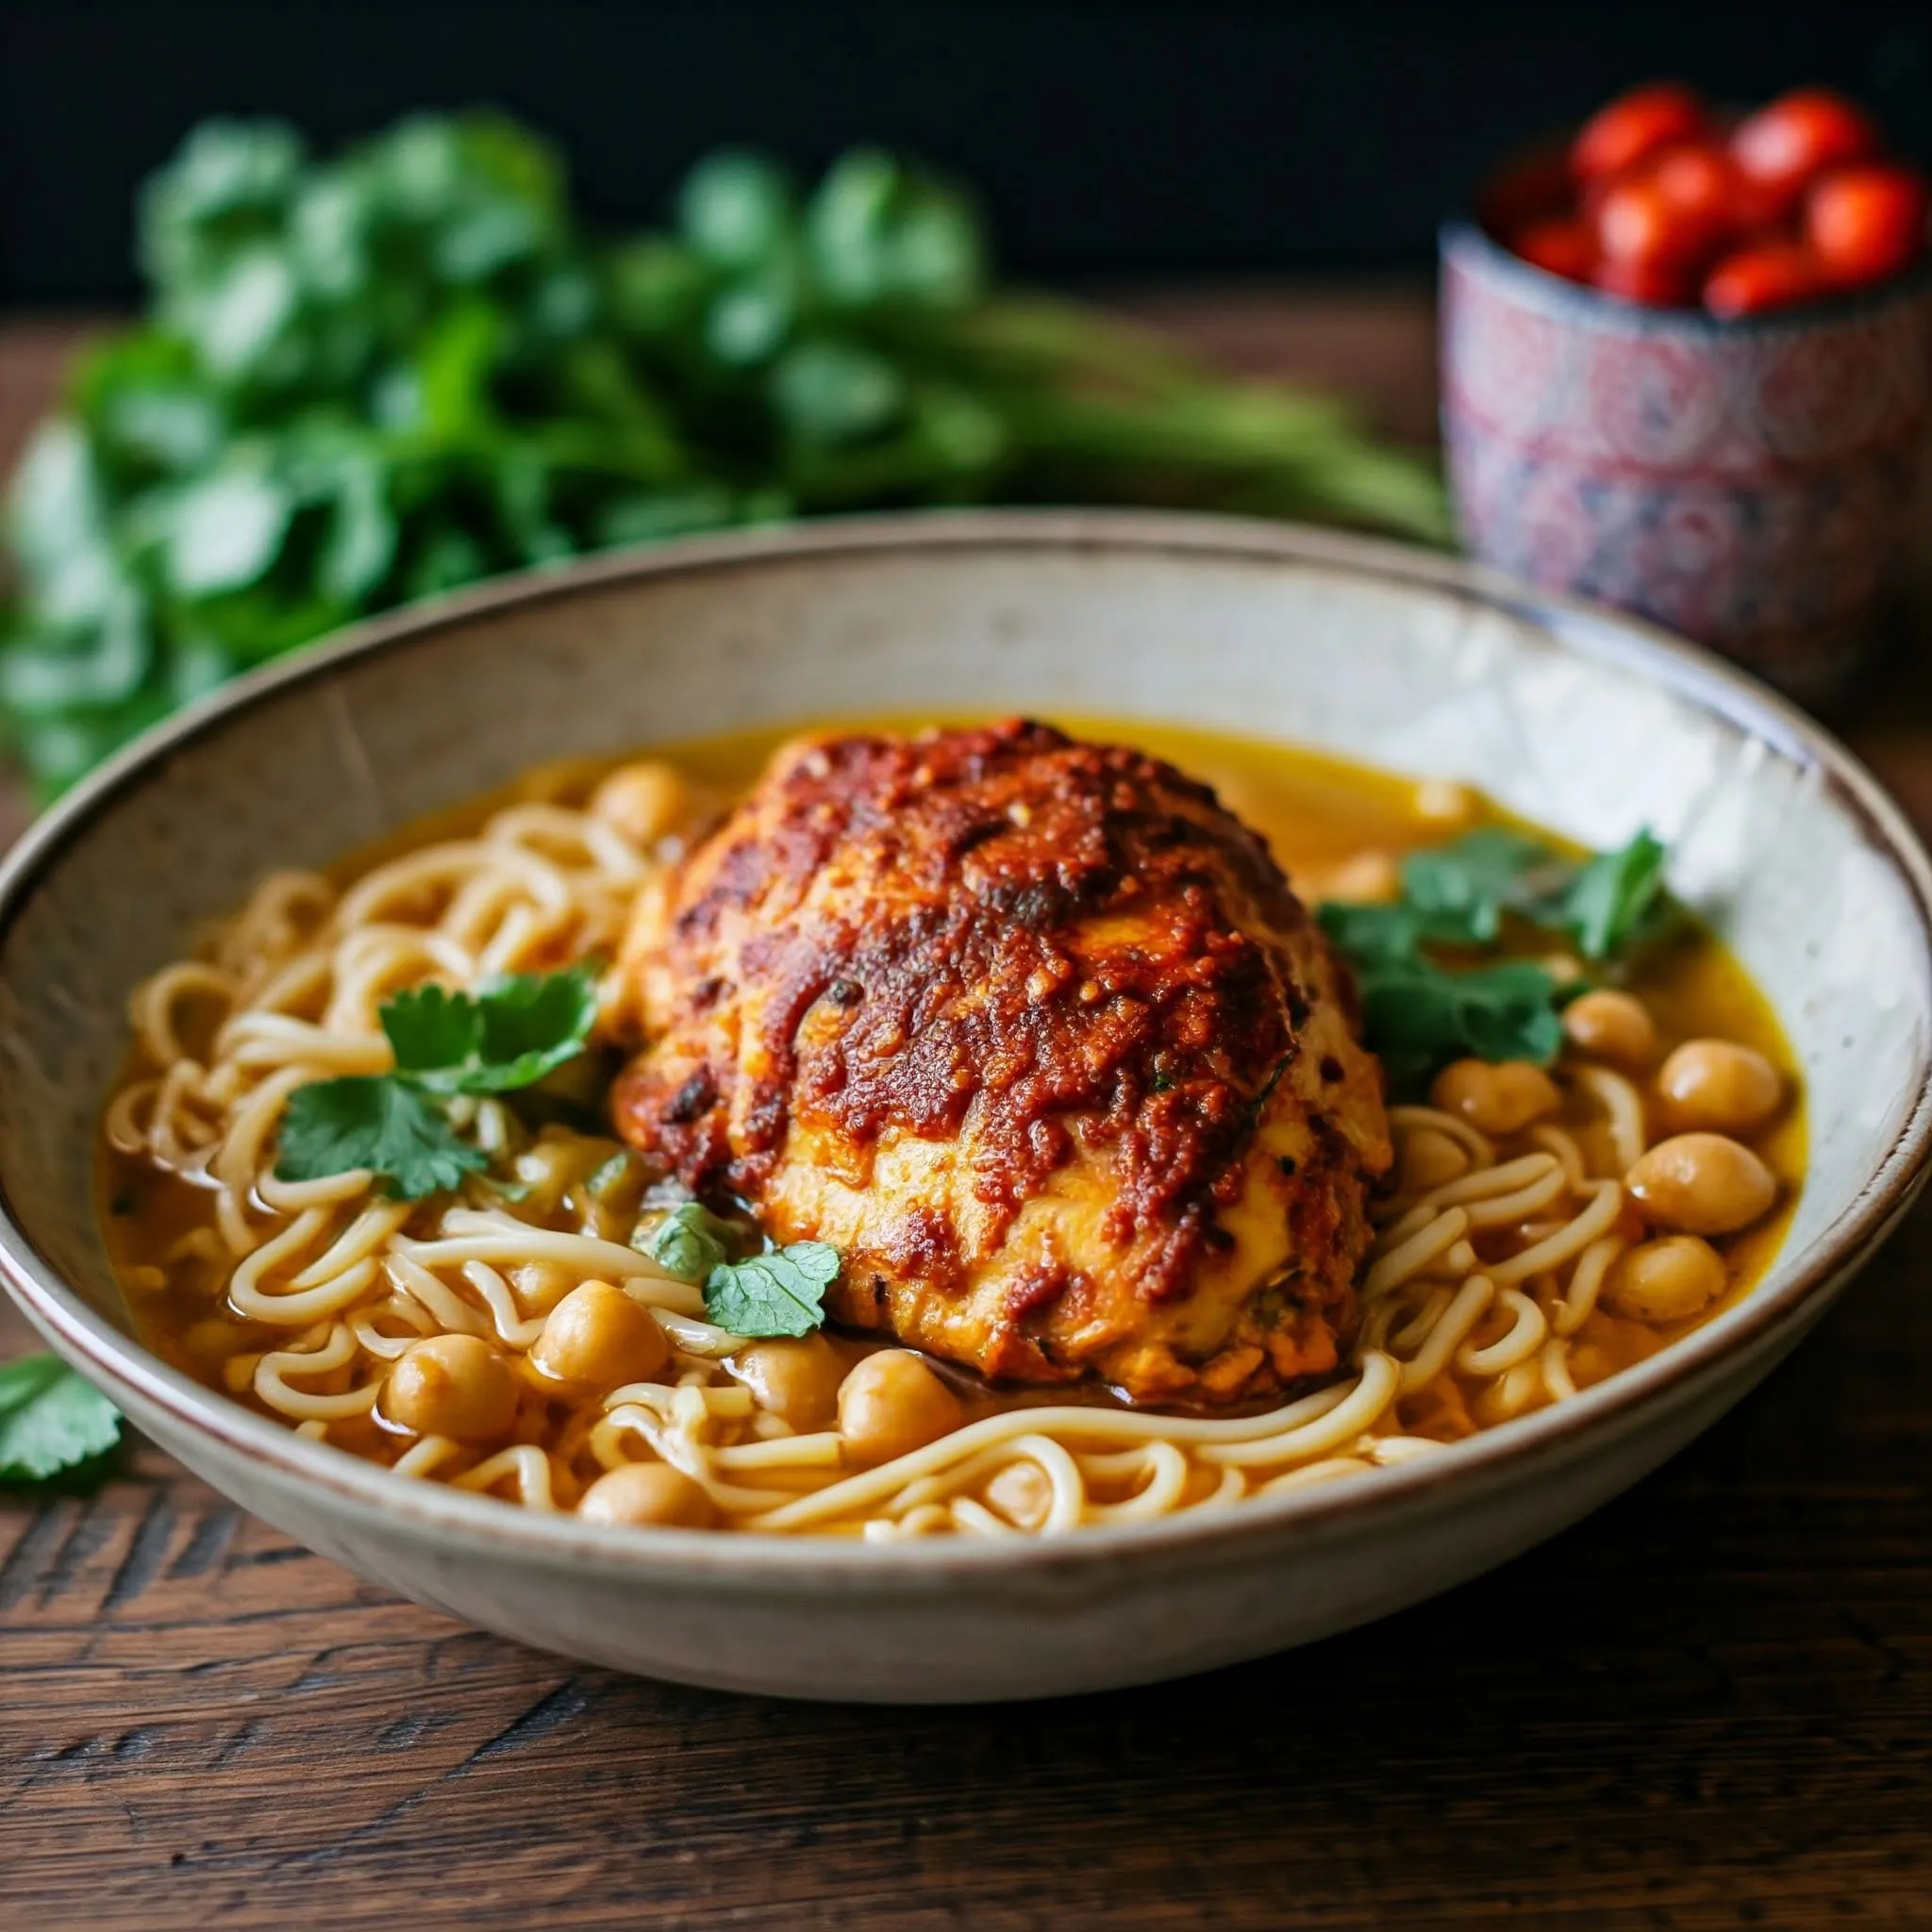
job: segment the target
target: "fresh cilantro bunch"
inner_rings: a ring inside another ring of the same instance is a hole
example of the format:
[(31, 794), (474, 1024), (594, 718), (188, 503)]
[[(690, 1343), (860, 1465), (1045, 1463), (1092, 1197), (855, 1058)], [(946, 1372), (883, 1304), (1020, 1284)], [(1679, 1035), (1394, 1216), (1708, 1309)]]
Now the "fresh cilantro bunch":
[(678, 1279), (702, 1286), (708, 1318), (733, 1334), (751, 1338), (799, 1337), (816, 1330), (824, 1321), (823, 1295), (837, 1278), (841, 1264), (836, 1249), (818, 1241), (798, 1242), (735, 1261), (730, 1258), (732, 1229), (696, 1201), (679, 1205), (639, 1243), (642, 1252)]
[(1607, 964), (1648, 940), (1669, 915), (1663, 882), (1664, 846), (1644, 829), (1624, 847), (1577, 864), (1533, 838), (1504, 828), (1486, 826), (1441, 847), (1409, 854), (1401, 864), (1401, 895), (1393, 904), (1325, 904), (1318, 909), (1322, 926), (1355, 969), (1362, 998), (1365, 1039), (1382, 1061), (1393, 1092), (1416, 1091), (1441, 1066), (1460, 1057), (1548, 1063), (1562, 1045), (1560, 1005), (1570, 992), (1543, 965), (1522, 959), (1480, 960), (1499, 946), (1509, 919), (1565, 941), (1587, 963)]
[(587, 233), (572, 208), (561, 162), (535, 135), (498, 116), (419, 117), (325, 159), (278, 122), (203, 124), (142, 193), (139, 253), (152, 291), (147, 320), (80, 356), (60, 414), (42, 430), (15, 480), (5, 534), (15, 605), (0, 611), (0, 726), (49, 795), (145, 725), (234, 675), (356, 618), (493, 574), (675, 533), (860, 507), (1026, 500), (1174, 503), (1314, 518), (1446, 541), (1444, 497), (1431, 471), (1372, 441), (1340, 406), (1274, 386), (1225, 381), (1148, 334), (1077, 307), (992, 292), (982, 224), (963, 192), (875, 149), (844, 155), (808, 193), (771, 160), (733, 151), (701, 160), (677, 193), (672, 228), (613, 241)]
[(530, 1086), (585, 1049), (596, 1014), (596, 980), (592, 969), (581, 966), (550, 974), (508, 976), (487, 984), (474, 995), (429, 985), (406, 991), (385, 1003), (378, 1015), (396, 1059), (393, 1072), (309, 1082), (291, 1092), (282, 1119), (275, 1173), (283, 1181), (305, 1181), (358, 1169), (375, 1173), (392, 1196), (410, 1201), (459, 1186), (465, 1174), (487, 1169), (487, 1156), (458, 1135), (449, 1117), (448, 1103), (457, 1096), (504, 1093)]

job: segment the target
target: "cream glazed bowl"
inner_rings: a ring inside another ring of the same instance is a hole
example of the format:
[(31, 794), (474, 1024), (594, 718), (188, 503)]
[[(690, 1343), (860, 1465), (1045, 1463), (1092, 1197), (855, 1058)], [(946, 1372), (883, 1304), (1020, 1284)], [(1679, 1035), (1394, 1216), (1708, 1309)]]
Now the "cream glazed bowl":
[[(1924, 1180), (1932, 1114), (1932, 872), (1895, 807), (1835, 741), (1738, 673), (1627, 620), (1553, 599), (1457, 563), (1366, 541), (1237, 521), (1119, 513), (976, 513), (873, 520), (681, 542), (491, 587), (378, 624), (250, 678), (142, 741), (42, 820), (0, 873), (0, 1269), (34, 1324), (152, 1437), (229, 1496), (317, 1550), (425, 1604), (530, 1643), (626, 1670), (706, 1685), (816, 1698), (946, 1702), (1059, 1694), (1155, 1680), (1253, 1657), (1375, 1618), (1475, 1574), (1573, 1523), (1643, 1475), (1721, 1415), (1799, 1341), (1908, 1206)], [(127, 993), (270, 868), (317, 865), (545, 761), (748, 727), (863, 713), (1098, 714), (1235, 730), (1481, 786), (1516, 812), (1600, 847), (1650, 824), (1670, 842), (1672, 887), (1715, 922), (1779, 1009), (1807, 1082), (1812, 1163), (1784, 1248), (1754, 1291), (1701, 1329), (1608, 1381), (1427, 1458), (1227, 1509), (1041, 1540), (861, 1542), (595, 1527), (397, 1475), (291, 1433), (176, 1373), (133, 1339), (96, 1226), (92, 1164), (97, 1118), (125, 1050)]]

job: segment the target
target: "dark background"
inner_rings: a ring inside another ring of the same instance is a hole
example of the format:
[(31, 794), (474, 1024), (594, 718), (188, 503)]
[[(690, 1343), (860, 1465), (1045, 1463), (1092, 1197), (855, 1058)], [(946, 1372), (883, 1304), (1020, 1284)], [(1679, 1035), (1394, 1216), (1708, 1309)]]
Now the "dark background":
[(415, 108), (494, 102), (558, 137), (592, 213), (614, 222), (654, 218), (683, 163), (711, 142), (751, 139), (811, 167), (858, 138), (909, 146), (974, 181), (989, 206), (1012, 268), (1079, 280), (1423, 267), (1437, 219), (1500, 149), (1583, 113), (1615, 88), (1661, 72), (1680, 75), (1728, 99), (1750, 100), (1802, 80), (1830, 81), (1872, 103), (1907, 153), (1932, 154), (1932, 5), (1633, 6), (1563, 0), (1539, 7), (1351, 5), (1121, 4), (799, 0), (794, 4), (472, 0), (0, 0), (0, 301), (24, 306), (89, 305), (129, 295), (128, 221), (133, 186), (197, 117), (216, 111), (287, 114), (325, 145)]

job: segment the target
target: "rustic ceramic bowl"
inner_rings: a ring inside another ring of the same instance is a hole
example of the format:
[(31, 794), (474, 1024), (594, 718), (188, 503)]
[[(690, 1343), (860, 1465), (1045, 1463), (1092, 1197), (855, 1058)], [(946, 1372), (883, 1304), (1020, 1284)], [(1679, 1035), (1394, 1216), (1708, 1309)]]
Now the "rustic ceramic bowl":
[[(610, 1666), (704, 1684), (821, 1698), (933, 1701), (1042, 1695), (1147, 1681), (1243, 1658), (1376, 1617), (1491, 1567), (1591, 1511), (1704, 1429), (1798, 1341), (1906, 1208), (1925, 1175), (1932, 1004), (1926, 860), (1892, 806), (1842, 750), (1778, 701), (1699, 654), (1604, 614), (1547, 601), (1461, 565), (1389, 547), (1261, 525), (1157, 516), (1024, 513), (898, 519), (686, 542), (490, 589), (382, 624), (248, 680), (141, 742), (42, 820), (0, 873), (0, 1268), (34, 1324), (156, 1440), (241, 1504), (343, 1564), (459, 1618)], [(1804, 1063), (1814, 1159), (1785, 1249), (1755, 1292), (1701, 1330), (1611, 1381), (1430, 1459), (1229, 1510), (1036, 1542), (935, 1541), (886, 1547), (675, 1531), (606, 1531), (395, 1475), (297, 1437), (167, 1368), (131, 1337), (98, 1236), (91, 1175), (95, 1121), (124, 1050), (127, 991), (269, 867), (314, 864), (545, 759), (754, 724), (867, 711), (1109, 713), (1272, 735), (1406, 770), (1477, 782), (1518, 811), (1598, 846), (1649, 824), (1671, 841), (1674, 887), (1713, 915), (1775, 1001)]]
[(1932, 425), (1932, 269), (1922, 269), (1867, 292), (1729, 322), (1691, 310), (1647, 308), (1561, 279), (1518, 258), (1472, 224), (1454, 224), (1441, 236), (1442, 421), (1459, 522), (1469, 549), (1483, 559), (1546, 588), (1612, 604), (1712, 645), (1802, 697), (1830, 697), (1858, 670), (1872, 619), (1907, 556)]

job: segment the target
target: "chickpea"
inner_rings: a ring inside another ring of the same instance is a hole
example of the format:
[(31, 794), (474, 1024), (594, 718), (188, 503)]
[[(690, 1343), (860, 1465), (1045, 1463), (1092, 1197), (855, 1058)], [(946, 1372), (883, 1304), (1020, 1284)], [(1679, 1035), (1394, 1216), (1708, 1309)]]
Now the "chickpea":
[(704, 1489), (682, 1472), (664, 1462), (633, 1462), (607, 1472), (591, 1484), (577, 1504), (577, 1514), (587, 1521), (608, 1525), (641, 1525), (707, 1528), (717, 1523), (717, 1508)]
[(591, 814), (608, 824), (641, 849), (648, 849), (673, 830), (691, 809), (690, 790), (680, 774), (672, 766), (659, 760), (641, 760), (620, 766), (608, 774), (593, 791), (588, 808)]
[(1507, 1061), (1492, 1065), (1476, 1058), (1465, 1058), (1451, 1063), (1437, 1075), (1430, 1091), (1431, 1102), (1441, 1110), (1457, 1115), (1483, 1133), (1499, 1137), (1513, 1134), (1559, 1108), (1560, 1093), (1542, 1069), (1528, 1061)]
[(526, 1262), (512, 1266), (508, 1272), (508, 1278), (520, 1306), (530, 1312), (547, 1314), (577, 1283), (579, 1276), (577, 1272), (551, 1262)]
[(862, 1467), (881, 1463), (922, 1448), (958, 1426), (964, 1416), (958, 1399), (916, 1353), (900, 1350), (885, 1350), (865, 1357), (846, 1374), (838, 1393), (839, 1428), (846, 1459)]
[(551, 1311), (528, 1358), (542, 1375), (587, 1390), (606, 1391), (629, 1382), (648, 1380), (661, 1373), (671, 1359), (671, 1346), (650, 1311), (611, 1283), (591, 1278), (570, 1291)]
[(1774, 1174), (1754, 1152), (1725, 1136), (1694, 1131), (1667, 1139), (1649, 1149), (1630, 1169), (1624, 1183), (1647, 1222), (1668, 1229), (1707, 1236), (1736, 1232), (1760, 1218), (1772, 1206), (1777, 1191)]
[(843, 1364), (826, 1338), (816, 1334), (803, 1338), (766, 1341), (750, 1344), (729, 1358), (727, 1365), (736, 1378), (749, 1388), (758, 1405), (804, 1433), (830, 1426), (838, 1415)]
[(1469, 1158), (1462, 1146), (1447, 1134), (1431, 1127), (1419, 1127), (1403, 1138), (1400, 1191), (1406, 1194), (1423, 1192), (1459, 1177), (1469, 1168)]
[(382, 1393), (382, 1407), (388, 1418), (417, 1433), (474, 1441), (488, 1441), (507, 1433), (515, 1416), (518, 1386), (508, 1361), (483, 1340), (468, 1334), (447, 1333), (413, 1343), (390, 1370)]
[(1777, 1108), (1783, 1097), (1783, 1080), (1769, 1059), (1752, 1048), (1722, 1039), (1696, 1039), (1682, 1043), (1666, 1058), (1657, 1076), (1657, 1090), (1667, 1104), (1673, 1123), (1686, 1129), (1704, 1129), (1735, 1134), (1762, 1124)]
[(1640, 1243), (1620, 1257), (1603, 1289), (1603, 1301), (1615, 1313), (1656, 1324), (1691, 1317), (1723, 1292), (1726, 1278), (1724, 1261), (1708, 1243), (1695, 1235), (1677, 1235)]
[(1647, 1067), (1655, 1058), (1657, 1046), (1657, 1029), (1646, 1008), (1635, 996), (1617, 991), (1601, 989), (1583, 993), (1564, 1009), (1563, 1024), (1566, 1036), (1580, 1052), (1636, 1070)]

